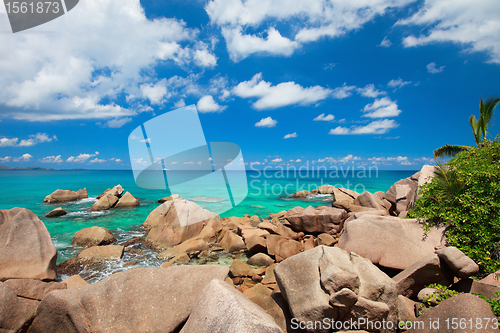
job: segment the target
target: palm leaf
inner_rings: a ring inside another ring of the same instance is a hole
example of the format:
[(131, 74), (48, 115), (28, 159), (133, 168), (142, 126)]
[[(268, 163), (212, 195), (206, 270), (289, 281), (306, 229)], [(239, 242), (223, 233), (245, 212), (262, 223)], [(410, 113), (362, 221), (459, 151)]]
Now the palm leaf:
[(446, 144), (446, 145), (434, 150), (434, 158), (443, 158), (452, 157), (459, 153), (460, 152), (465, 151), (470, 149), (470, 147), (469, 146), (457, 145), (450, 145)]
[(492, 120), (496, 106), (500, 103), (500, 97), (494, 97), (494, 96), (487, 98), (487, 99), (484, 103), (481, 96), (480, 109), (480, 117), (482, 121), (482, 123), (481, 130), (484, 138), (486, 138), (487, 133), (488, 134), (487, 130), (492, 126)]
[(469, 119), (469, 122), (472, 128), (474, 137), (476, 142), (477, 146), (479, 146), (481, 141), (481, 133), (479, 124), (481, 121), (481, 119), (478, 123), (478, 121), (474, 115), (471, 115)]
[(459, 180), (454, 170), (450, 168), (447, 164), (438, 162), (434, 172), (434, 176), (435, 180), (438, 185), (438, 188), (441, 193), (442, 198), (448, 200), (455, 200), (456, 198), (461, 192), (463, 190), (464, 184), (463, 182)]

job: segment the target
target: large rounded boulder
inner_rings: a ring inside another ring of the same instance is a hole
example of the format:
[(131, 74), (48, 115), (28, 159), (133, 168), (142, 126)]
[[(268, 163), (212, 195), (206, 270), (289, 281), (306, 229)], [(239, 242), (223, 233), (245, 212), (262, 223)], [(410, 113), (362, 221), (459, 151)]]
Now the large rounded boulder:
[[(172, 201), (167, 201), (154, 211), (148, 217), (145, 224), (153, 226), (149, 232), (145, 242), (147, 246), (158, 249), (170, 247), (177, 245), (188, 239), (198, 236), (211, 219), (219, 219), (219, 216), (199, 206), (193, 202), (183, 199), (179, 199)], [(189, 223), (183, 226), (182, 221)]]
[(43, 280), (57, 280), (56, 269), (57, 251), (51, 240), (51, 237), (43, 222), (30, 210), (22, 208), (14, 208), (9, 210), (0, 210), (0, 281), (11, 279), (27, 278)]
[(46, 332), (176, 332), (188, 318), (204, 289), (212, 280), (217, 279), (222, 281), (226, 278), (228, 271), (227, 267), (212, 265), (202, 266), (181, 266), (162, 268), (138, 268), (114, 274), (96, 283), (65, 290), (56, 290), (45, 296), (38, 309), (38, 315), (29, 329), (30, 333)]

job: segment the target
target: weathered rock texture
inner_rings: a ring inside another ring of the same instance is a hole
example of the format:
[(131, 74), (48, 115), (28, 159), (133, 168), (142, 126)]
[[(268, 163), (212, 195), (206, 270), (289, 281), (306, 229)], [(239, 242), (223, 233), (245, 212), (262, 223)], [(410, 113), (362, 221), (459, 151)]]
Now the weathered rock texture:
[(15, 208), (8, 210), (0, 210), (0, 281), (15, 278), (29, 278), (43, 280), (57, 280), (56, 269), (57, 251), (51, 240), (51, 237), (44, 224), (32, 211), (22, 208)]
[(182, 266), (163, 268), (138, 268), (114, 274), (94, 284), (58, 291), (54, 291), (45, 297), (38, 308), (38, 314), (29, 330), (31, 333), (39, 332), (176, 332), (186, 320), (192, 311), (200, 295), (204, 289), (213, 279), (224, 280), (228, 272), (226, 267), (210, 265), (204, 266)]
[[(283, 297), (287, 300), (292, 316), (303, 322), (322, 320), (326, 318), (342, 321), (356, 320), (361, 317), (373, 320), (395, 320), (397, 313), (397, 294), (396, 283), (369, 261), (353, 253), (349, 254), (341, 249), (323, 246), (319, 246), (313, 249), (299, 254), (285, 260), (274, 268), (275, 276)], [(329, 332), (325, 329), (317, 329), (310, 332)]]
[(283, 332), (277, 325), (271, 316), (268, 315), (262, 308), (255, 304), (233, 287), (221, 280), (212, 280), (204, 290), (200, 296), (189, 318), (180, 333), (222, 333), (231, 332), (246, 333), (263, 332), (276, 333)]
[(76, 232), (72, 240), (72, 244), (90, 247), (94, 246), (107, 245), (112, 244), (118, 240), (111, 234), (111, 233), (108, 229), (101, 227), (94, 226), (92, 227), (86, 228)]
[(44, 202), (47, 203), (57, 203), (64, 202), (73, 201), (81, 199), (88, 198), (87, 190), (84, 188), (85, 189), (81, 189), (76, 192), (71, 190), (57, 190), (45, 197)]
[(432, 227), (429, 232), (425, 232), (423, 226), (418, 220), (406, 219), (400, 219), (396, 217), (388, 217), (368, 215), (364, 215), (347, 223), (339, 240), (338, 246), (343, 249), (349, 252), (354, 252), (362, 257), (370, 259), (374, 263), (389, 268), (403, 270), (409, 267), (421, 259), (434, 252), (435, 248), (445, 244), (444, 228)]

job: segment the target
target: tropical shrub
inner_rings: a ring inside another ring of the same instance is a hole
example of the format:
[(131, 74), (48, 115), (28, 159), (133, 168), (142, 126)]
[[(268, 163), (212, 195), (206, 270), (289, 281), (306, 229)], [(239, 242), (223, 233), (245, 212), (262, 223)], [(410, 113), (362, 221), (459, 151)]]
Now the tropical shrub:
[(426, 218), (428, 226), (444, 223), (447, 227), (446, 231), (448, 242), (459, 249), (475, 261), (481, 268), (480, 274), (484, 275), (500, 269), (500, 141), (498, 137), (493, 141), (485, 140), (482, 147), (472, 147), (468, 150), (459, 153), (445, 165), (438, 165), (435, 177), (427, 184), (421, 188), (422, 196), (416, 203), (415, 208), (409, 212), (408, 217), (413, 218)]

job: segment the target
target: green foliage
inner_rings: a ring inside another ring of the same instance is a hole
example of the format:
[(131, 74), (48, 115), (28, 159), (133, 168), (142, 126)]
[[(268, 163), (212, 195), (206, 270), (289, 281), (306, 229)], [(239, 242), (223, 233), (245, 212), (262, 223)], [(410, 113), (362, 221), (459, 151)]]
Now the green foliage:
[(467, 146), (459, 145), (451, 145), (447, 144), (435, 150), (434, 151), (434, 158), (445, 158), (452, 157), (458, 154), (459, 152), (467, 150), (471, 147)]
[(486, 301), (490, 306), (495, 316), (500, 317), (500, 292), (496, 292), (495, 295), (497, 296), (490, 299), (486, 297), (481, 295), (476, 295)]
[(449, 289), (445, 286), (438, 284), (432, 284), (427, 287), (436, 289), (435, 291), (428, 296), (428, 298), (423, 300), (423, 304), (424, 303), (429, 306), (433, 306), (433, 298), (437, 304), (438, 305), (445, 300), (450, 298), (454, 296), (458, 296), (460, 293)]
[(447, 227), (446, 231), (448, 242), (462, 251), (480, 265), (481, 275), (497, 271), (500, 267), (500, 141), (498, 137), (494, 141), (486, 140), (481, 148), (472, 147), (468, 150), (460, 153), (445, 165), (438, 165), (436, 175), (430, 182), (421, 188), (422, 196), (416, 203), (415, 208), (409, 212), (408, 217), (413, 218), (423, 218), (427, 220), (428, 226), (444, 223)]
[[(478, 119), (473, 115), (470, 116), (469, 120), (473, 133), (476, 144), (479, 147), (485, 146), (485, 141), (487, 141), (488, 130), (492, 125), (492, 120), (496, 106), (500, 103), (500, 98), (492, 96), (490, 97), (484, 102), (481, 95), (480, 100), (480, 114)], [(443, 158), (452, 157), (465, 150), (467, 150), (471, 147), (458, 145), (446, 145), (434, 150), (434, 158)]]

